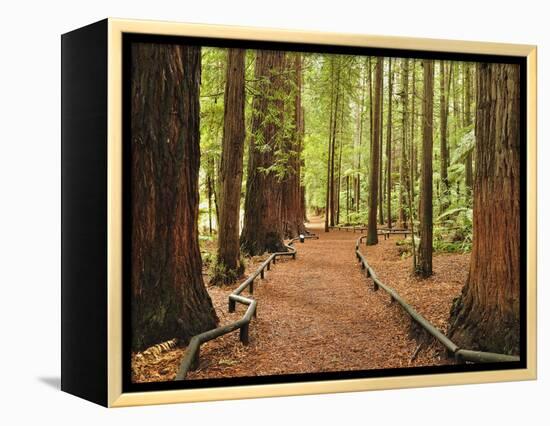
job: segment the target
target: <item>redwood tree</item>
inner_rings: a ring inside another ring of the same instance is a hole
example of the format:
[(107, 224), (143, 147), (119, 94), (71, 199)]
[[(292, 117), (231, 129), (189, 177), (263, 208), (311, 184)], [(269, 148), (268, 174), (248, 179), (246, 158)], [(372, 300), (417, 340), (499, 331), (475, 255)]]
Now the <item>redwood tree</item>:
[(371, 151), (369, 181), (369, 207), (368, 224), (367, 245), (373, 245), (378, 243), (377, 226), (377, 207), (379, 183), (380, 150), (381, 132), (382, 125), (381, 118), (381, 97), (383, 70), (383, 62), (382, 58), (378, 58), (376, 63), (375, 76), (374, 101), (373, 122), (373, 128), (371, 144)]
[(245, 137), (245, 49), (228, 48), (226, 79), (224, 99), (224, 122), (221, 159), (219, 179), (220, 195), (220, 206), (218, 232), (217, 267), (211, 282), (218, 283), (233, 283), (242, 273), (244, 268), (240, 260), (239, 229), (239, 220), (243, 166), (243, 153)]
[(249, 149), (248, 168), (245, 205), (244, 224), (240, 239), (242, 251), (250, 255), (257, 255), (267, 252), (286, 251), (283, 240), (282, 211), (281, 213), (282, 197), (281, 180), (275, 168), (276, 152), (281, 148), (284, 106), (284, 98), (282, 94), (283, 81), (285, 68), (285, 52), (258, 50), (256, 55), (255, 78), (257, 85), (252, 104), (251, 139)]
[(518, 65), (506, 64), (477, 64), (476, 161), (474, 184), (474, 232), (469, 275), (460, 297), (456, 299), (451, 311), (449, 336), (459, 346), (471, 349), (513, 354), (519, 354), (520, 334), (520, 145), (519, 115), (520, 105), (520, 70)]
[(283, 232), (285, 237), (292, 238), (300, 234), (305, 233), (304, 218), (304, 214), (302, 207), (301, 164), (301, 154), (303, 146), (303, 111), (301, 98), (302, 78), (302, 63), (301, 54), (296, 53), (288, 62), (288, 75), (289, 79), (288, 90), (290, 100), (289, 104), (285, 108), (285, 118), (290, 124), (285, 142), (288, 159), (286, 174), (283, 186), (282, 213), (283, 211)]
[(199, 200), (198, 177), (200, 156), (199, 147), (199, 92), (201, 73), (201, 52), (199, 47), (139, 43), (132, 45), (131, 108), (131, 177), (132, 183), (131, 286), (132, 350), (138, 350), (153, 344), (177, 337), (185, 341), (194, 335), (215, 327), (218, 320), (210, 298), (203, 284), (201, 258), (199, 249), (197, 224)]
[(445, 198), (448, 194), (449, 187), (448, 172), (448, 154), (447, 131), (449, 104), (449, 91), (452, 72), (452, 67), (449, 67), (447, 74), (445, 68), (445, 61), (441, 60), (439, 66), (440, 71), (439, 75), (440, 91), (440, 172), (442, 187), (441, 195), (444, 197), (441, 204), (441, 209), (445, 210), (448, 204)]
[(423, 60), (424, 76), (424, 90), (422, 114), (423, 124), (422, 147), (421, 191), (419, 216), (420, 220), (420, 242), (418, 252), (418, 262), (416, 270), (417, 274), (423, 277), (429, 277), (432, 273), (433, 229), (433, 167), (432, 163), (433, 145), (433, 102), (434, 80), (434, 65), (432, 60)]
[(400, 178), (399, 193), (399, 217), (398, 226), (402, 228), (407, 228), (407, 217), (405, 207), (407, 203), (406, 199), (407, 171), (407, 146), (408, 124), (408, 100), (409, 92), (408, 88), (409, 84), (409, 75), (408, 71), (409, 67), (409, 61), (407, 57), (402, 60), (402, 74), (401, 91), (400, 95), (402, 103), (402, 132), (399, 169)]

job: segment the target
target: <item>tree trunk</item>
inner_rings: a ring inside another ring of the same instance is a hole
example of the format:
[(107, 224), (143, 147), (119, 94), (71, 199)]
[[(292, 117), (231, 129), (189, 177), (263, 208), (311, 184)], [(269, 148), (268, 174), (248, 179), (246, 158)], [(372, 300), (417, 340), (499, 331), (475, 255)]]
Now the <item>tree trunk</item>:
[[(240, 242), (242, 251), (252, 256), (268, 252), (286, 251), (283, 239), (283, 233), (281, 217), (282, 194), (281, 183), (273, 166), (276, 159), (276, 152), (282, 145), (282, 133), (284, 105), (283, 96), (281, 95), (285, 65), (285, 52), (273, 51), (257, 50), (255, 76), (258, 86), (253, 98), (251, 128), (251, 138), (249, 152), (244, 221)], [(275, 117), (270, 111), (276, 111)]]
[(382, 79), (380, 97), (381, 97), (380, 104), (380, 119), (379, 148), (379, 166), (378, 170), (379, 174), (378, 200), (379, 220), (379, 224), (384, 225), (384, 193), (383, 176), (384, 178), (383, 169), (383, 151), (383, 145), (384, 103), (384, 64), (385, 60), (384, 58), (380, 58), (382, 65)]
[(388, 79), (389, 83), (388, 92), (389, 93), (388, 102), (387, 135), (386, 150), (386, 172), (387, 176), (386, 178), (387, 216), (388, 228), (392, 228), (391, 194), (392, 182), (392, 108), (393, 84), (392, 59), (389, 57), (389, 75)]
[(334, 67), (334, 57), (331, 57), (331, 83), (330, 106), (329, 133), (329, 140), (327, 156), (327, 166), (326, 189), (325, 216), (325, 232), (329, 232), (330, 216), (331, 194), (331, 188), (332, 190), (331, 181), (331, 157), (333, 138), (334, 114), (334, 94), (335, 90)]
[(442, 187), (441, 212), (443, 212), (448, 206), (447, 198), (449, 191), (449, 184), (447, 168), (448, 162), (448, 158), (447, 125), (448, 121), (449, 99), (448, 95), (449, 91), (452, 71), (452, 66), (449, 67), (448, 75), (445, 71), (445, 64), (443, 60), (441, 60), (439, 65), (440, 69), (439, 81), (440, 85), (440, 172)]
[(369, 182), (369, 209), (368, 224), (367, 245), (373, 245), (378, 243), (377, 228), (377, 207), (379, 179), (380, 136), (382, 123), (381, 122), (381, 94), (383, 74), (383, 62), (381, 58), (378, 58), (375, 73), (376, 75), (374, 95), (373, 130), (372, 146), (370, 163), (371, 163)]
[(336, 207), (335, 196), (335, 181), (334, 177), (335, 161), (335, 156), (336, 134), (338, 118), (338, 111), (340, 91), (340, 74), (341, 70), (340, 63), (338, 60), (337, 65), (337, 74), (335, 95), (334, 110), (333, 126), (332, 131), (332, 140), (330, 158), (330, 226), (335, 226)]
[(469, 275), (460, 297), (456, 299), (451, 310), (449, 336), (457, 345), (470, 349), (518, 355), (520, 347), (520, 202), (520, 70), (518, 65), (504, 64), (478, 64), (477, 70), (476, 153), (476, 162), (474, 188), (474, 233)]
[(301, 63), (301, 55), (296, 53), (292, 59), (288, 64), (288, 78), (293, 78), (292, 82), (286, 85), (288, 90), (290, 102), (285, 109), (285, 121), (290, 119), (291, 123), (288, 137), (285, 142), (288, 158), (287, 170), (284, 183), (283, 200), (282, 211), (283, 209), (283, 229), (285, 238), (293, 238), (305, 232), (302, 207), (301, 194), (301, 156), (303, 137), (303, 123), (301, 99), (302, 76)]
[(132, 237), (131, 257), (132, 271), (131, 279), (132, 297), (131, 313), (132, 323), (132, 349), (137, 350), (176, 337), (186, 342), (194, 335), (216, 327), (218, 320), (210, 298), (204, 286), (197, 228), (199, 197), (198, 179), (200, 155), (199, 138), (199, 96), (201, 69), (201, 48), (163, 44), (140, 44), (132, 45), (131, 111)]
[(399, 227), (403, 228), (407, 228), (407, 217), (405, 208), (406, 200), (405, 190), (407, 183), (407, 140), (408, 118), (408, 78), (409, 60), (406, 58), (402, 60), (402, 79), (401, 88), (402, 110), (402, 128), (401, 151), (399, 167), (400, 178), (399, 197)]
[(245, 271), (240, 259), (239, 230), (239, 223), (242, 177), (243, 171), (243, 155), (245, 136), (245, 55), (246, 51), (242, 49), (230, 48), (227, 55), (228, 59), (224, 99), (224, 121), (220, 173), (220, 222), (218, 226), (218, 244), (216, 273), (212, 278), (211, 283), (231, 284)]
[[(470, 64), (465, 64), (465, 85), (464, 89), (465, 93), (465, 104), (464, 108), (465, 124), (468, 126), (472, 124), (471, 108), (472, 96), (471, 74), (470, 69)], [(465, 164), (465, 176), (466, 193), (468, 197), (471, 195), (471, 191), (473, 186), (473, 157), (471, 152), (467, 156)]]
[(433, 172), (432, 168), (433, 140), (433, 113), (434, 65), (432, 60), (423, 60), (424, 74), (424, 89), (422, 116), (423, 121), (422, 158), (420, 210), (419, 214), (421, 225), (418, 263), (416, 273), (425, 278), (432, 274), (433, 215), (433, 207), (432, 203), (433, 197)]

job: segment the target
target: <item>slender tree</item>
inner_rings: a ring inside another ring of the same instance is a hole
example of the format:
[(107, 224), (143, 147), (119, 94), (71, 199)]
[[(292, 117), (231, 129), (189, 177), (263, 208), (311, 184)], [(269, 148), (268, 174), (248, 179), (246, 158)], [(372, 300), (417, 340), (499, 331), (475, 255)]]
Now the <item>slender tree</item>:
[(447, 126), (449, 106), (449, 98), (448, 96), (452, 72), (452, 67), (449, 67), (449, 71), (446, 73), (446, 68), (445, 63), (442, 59), (439, 63), (440, 105), (440, 173), (442, 188), (441, 192), (442, 196), (441, 209), (445, 210), (448, 205), (446, 198), (448, 195), (449, 188), (448, 171), (448, 157)]
[(383, 147), (384, 145), (383, 141), (384, 123), (384, 68), (385, 58), (381, 57), (380, 59), (382, 64), (382, 83), (380, 95), (381, 98), (380, 103), (380, 119), (379, 148), (379, 163), (378, 170), (379, 176), (378, 181), (379, 185), (378, 190), (378, 202), (379, 220), (379, 224), (384, 225), (384, 183), (383, 185), (384, 177)]
[(325, 232), (329, 232), (331, 203), (331, 191), (332, 187), (331, 182), (331, 159), (333, 139), (333, 127), (335, 122), (334, 115), (334, 104), (335, 84), (334, 57), (330, 57), (330, 70), (331, 68), (330, 77), (331, 86), (330, 99), (330, 105), (329, 109), (330, 113), (329, 126), (328, 136), (329, 135), (327, 158), (326, 192), (325, 213)]
[(401, 91), (400, 95), (402, 107), (402, 131), (400, 157), (399, 168), (400, 181), (399, 190), (399, 227), (403, 228), (407, 228), (407, 217), (405, 208), (406, 202), (406, 197), (405, 192), (407, 184), (407, 175), (408, 171), (407, 164), (407, 146), (408, 124), (408, 98), (409, 94), (408, 90), (409, 86), (409, 78), (408, 74), (409, 68), (409, 62), (408, 58), (403, 58), (401, 64), (402, 64), (401, 69), (402, 76), (401, 87)]
[(474, 226), (473, 247), (468, 278), (460, 296), (453, 305), (450, 318), (449, 336), (461, 347), (501, 353), (518, 354), (520, 342), (520, 216), (520, 131), (519, 127), (520, 105), (520, 70), (517, 64), (477, 64), (476, 157), (474, 188)]
[(137, 43), (132, 45), (131, 107), (132, 162), (131, 166), (132, 209), (131, 286), (132, 350), (139, 350), (153, 344), (177, 337), (185, 341), (194, 335), (215, 327), (218, 320), (210, 298), (204, 286), (197, 225), (199, 198), (198, 178), (200, 157), (199, 138), (199, 88), (201, 73), (201, 51), (199, 47)]
[(391, 192), (392, 186), (392, 110), (393, 88), (393, 82), (392, 59), (389, 57), (388, 98), (388, 106), (387, 129), (386, 135), (387, 139), (386, 146), (386, 173), (387, 175), (386, 180), (387, 216), (388, 228), (392, 228)]
[(374, 92), (373, 132), (371, 156), (370, 160), (369, 187), (369, 209), (368, 224), (367, 245), (373, 245), (378, 243), (377, 226), (377, 212), (378, 190), (380, 173), (379, 173), (380, 141), (380, 136), (382, 124), (381, 121), (381, 95), (383, 75), (383, 61), (379, 57), (376, 62), (375, 71), (376, 76)]
[(227, 55), (227, 70), (224, 100), (224, 122), (220, 174), (220, 218), (218, 236), (217, 263), (216, 273), (212, 278), (211, 282), (228, 284), (234, 282), (244, 272), (244, 267), (240, 260), (239, 229), (239, 223), (242, 177), (243, 171), (243, 154), (245, 138), (245, 49), (230, 48)]
[(433, 228), (433, 170), (432, 166), (433, 144), (433, 113), (434, 69), (432, 60), (423, 60), (424, 76), (424, 91), (422, 112), (423, 124), (422, 151), (422, 171), (421, 180), (420, 217), (421, 225), (420, 234), (419, 257), (416, 272), (423, 277), (427, 277), (432, 274)]
[[(472, 124), (471, 104), (472, 102), (472, 90), (471, 73), (470, 69), (471, 65), (468, 63), (464, 63), (465, 71), (464, 84), (465, 98), (464, 114), (465, 118), (465, 125), (468, 126)], [(468, 153), (465, 163), (465, 171), (466, 179), (465, 177), (466, 191), (467, 195), (471, 195), (471, 191), (473, 186), (473, 158), (472, 153)]]
[(281, 148), (283, 132), (284, 97), (282, 93), (285, 65), (285, 52), (258, 50), (256, 55), (255, 76), (258, 85), (253, 98), (252, 105), (251, 139), (249, 148), (248, 167), (244, 218), (244, 224), (240, 239), (242, 251), (250, 255), (257, 255), (267, 252), (286, 251), (283, 239), (283, 231), (281, 207), (282, 194), (281, 181), (277, 171), (274, 167), (276, 160), (276, 152)]

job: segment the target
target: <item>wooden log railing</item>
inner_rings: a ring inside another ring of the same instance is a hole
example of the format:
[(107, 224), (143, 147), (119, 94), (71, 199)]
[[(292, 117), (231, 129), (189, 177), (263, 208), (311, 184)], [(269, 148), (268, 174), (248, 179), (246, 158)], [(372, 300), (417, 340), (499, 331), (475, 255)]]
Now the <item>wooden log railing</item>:
[[(409, 235), (413, 233), (409, 230), (400, 228), (377, 228), (377, 234), (383, 236), (385, 240), (390, 238), (390, 235)], [(356, 231), (360, 232), (364, 232), (368, 230), (368, 227), (364, 225), (336, 225), (329, 228), (340, 230), (343, 230), (347, 232), (351, 230), (354, 234)]]
[(250, 295), (253, 295), (254, 284), (254, 280), (259, 276), (263, 279), (265, 275), (265, 270), (270, 270), (270, 264), (275, 264), (278, 257), (291, 256), (294, 260), (296, 256), (296, 249), (293, 242), (300, 240), (302, 242), (306, 239), (318, 239), (319, 237), (314, 234), (308, 234), (291, 239), (285, 245), (288, 251), (272, 253), (250, 276), (229, 295), (228, 308), (230, 312), (234, 312), (236, 307), (236, 302), (248, 306), (242, 318), (232, 323), (196, 335), (191, 338), (179, 367), (175, 380), (184, 380), (188, 372), (199, 368), (200, 352), (200, 346), (204, 343), (239, 329), (239, 340), (246, 346), (249, 342), (249, 325), (252, 319), (256, 317), (257, 311), (257, 300), (240, 295), (245, 289), (249, 290)]
[(409, 316), (427, 332), (438, 341), (459, 361), (466, 361), (476, 363), (515, 362), (520, 361), (520, 357), (511, 355), (488, 352), (476, 351), (460, 348), (404, 300), (394, 289), (380, 281), (374, 270), (368, 263), (364, 255), (360, 250), (360, 244), (367, 236), (362, 236), (357, 239), (355, 249), (356, 257), (360, 263), (361, 267), (365, 271), (367, 278), (371, 278), (375, 292), (381, 287), (390, 297), (392, 302), (396, 300)]

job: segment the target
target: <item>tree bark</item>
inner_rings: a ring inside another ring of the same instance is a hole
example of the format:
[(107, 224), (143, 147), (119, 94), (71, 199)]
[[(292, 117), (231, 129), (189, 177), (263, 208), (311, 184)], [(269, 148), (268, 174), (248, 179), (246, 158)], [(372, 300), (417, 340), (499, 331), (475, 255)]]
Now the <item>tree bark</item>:
[(474, 187), (474, 233), (469, 275), (460, 297), (456, 299), (451, 310), (449, 336), (457, 345), (470, 349), (512, 354), (518, 354), (520, 349), (520, 214), (520, 70), (518, 65), (508, 64), (477, 64), (476, 161)]
[(239, 224), (242, 179), (243, 169), (243, 154), (245, 138), (245, 49), (230, 48), (227, 55), (228, 59), (224, 99), (224, 121), (220, 173), (220, 220), (218, 228), (217, 269), (211, 281), (213, 283), (229, 284), (234, 282), (242, 275), (244, 268), (240, 260)]
[(439, 64), (440, 72), (439, 78), (440, 88), (440, 173), (442, 186), (443, 192), (442, 190), (441, 210), (444, 211), (449, 204), (445, 201), (449, 191), (448, 168), (448, 147), (447, 136), (448, 132), (447, 128), (448, 120), (449, 100), (448, 96), (449, 92), (452, 70), (450, 66), (447, 74), (445, 70), (445, 63), (442, 59)]
[(387, 123), (386, 162), (386, 170), (387, 178), (386, 176), (387, 218), (388, 228), (392, 228), (391, 192), (392, 186), (392, 109), (393, 87), (393, 82), (392, 59), (389, 57), (389, 75), (388, 79), (389, 83), (388, 90), (388, 114)]
[(408, 84), (409, 77), (408, 76), (409, 60), (406, 58), (402, 60), (402, 76), (401, 89), (402, 111), (402, 127), (401, 150), (399, 169), (400, 177), (399, 200), (399, 215), (398, 226), (402, 228), (407, 228), (407, 217), (405, 208), (406, 202), (406, 198), (405, 191), (407, 183), (407, 173), (408, 169), (407, 164), (407, 151), (408, 107), (408, 98), (409, 94), (408, 90), (409, 82)]
[(286, 146), (288, 158), (288, 168), (284, 182), (283, 201), (283, 230), (285, 238), (293, 238), (305, 232), (303, 217), (301, 194), (301, 156), (303, 140), (303, 110), (301, 102), (302, 72), (301, 55), (296, 53), (292, 59), (288, 63), (288, 78), (292, 78), (292, 84), (287, 84), (290, 100), (290, 104), (285, 110), (285, 120), (290, 119), (291, 123), (289, 133), (289, 137), (286, 141)]
[(327, 155), (327, 166), (326, 189), (325, 216), (325, 232), (329, 232), (330, 218), (331, 194), (331, 188), (332, 190), (331, 181), (331, 158), (333, 138), (334, 114), (334, 94), (335, 90), (334, 71), (334, 59), (335, 58), (331, 57), (331, 83), (330, 106), (329, 133), (329, 141)]
[(423, 122), (422, 158), (420, 211), (419, 214), (421, 223), (419, 251), (418, 255), (417, 274), (425, 278), (432, 274), (433, 228), (433, 168), (432, 164), (433, 146), (433, 115), (434, 65), (432, 60), (423, 60), (424, 76), (424, 90), (422, 114)]
[(132, 349), (137, 350), (176, 337), (186, 342), (194, 335), (216, 327), (218, 320), (210, 298), (204, 286), (197, 228), (199, 197), (198, 179), (200, 155), (199, 148), (199, 95), (201, 71), (201, 52), (199, 47), (139, 43), (132, 46), (131, 111), (131, 152), (132, 206), (131, 287)]
[(379, 179), (380, 137), (382, 124), (381, 121), (381, 94), (383, 74), (383, 62), (381, 58), (378, 58), (375, 71), (376, 76), (374, 94), (373, 131), (372, 146), (370, 162), (371, 167), (369, 179), (369, 211), (368, 222), (367, 245), (373, 245), (378, 243), (377, 228), (377, 207)]
[(383, 150), (384, 142), (383, 144), (384, 120), (383, 122), (384, 114), (384, 65), (385, 59), (380, 57), (382, 64), (382, 79), (380, 97), (381, 97), (380, 104), (380, 119), (379, 148), (379, 166), (378, 170), (379, 176), (378, 183), (379, 181), (378, 196), (379, 222), (380, 226), (384, 224), (384, 193), (383, 176), (384, 178), (383, 169), (383, 154)]
[[(471, 79), (470, 64), (465, 63), (465, 85), (464, 89), (465, 93), (465, 104), (464, 108), (465, 123), (467, 127), (472, 124), (471, 106), (472, 98), (472, 88)], [(473, 184), (473, 157), (471, 152), (467, 156), (465, 164), (465, 181), (467, 197), (471, 195)]]
[[(282, 189), (281, 181), (273, 167), (276, 157), (276, 151), (281, 148), (283, 135), (282, 128), (283, 122), (284, 102), (282, 94), (283, 78), (285, 66), (285, 52), (258, 50), (256, 58), (255, 79), (258, 83), (252, 106), (251, 139), (249, 150), (248, 168), (245, 205), (244, 224), (240, 239), (242, 251), (253, 256), (268, 252), (286, 251), (283, 240), (282, 211)], [(276, 111), (275, 117), (269, 111)]]

